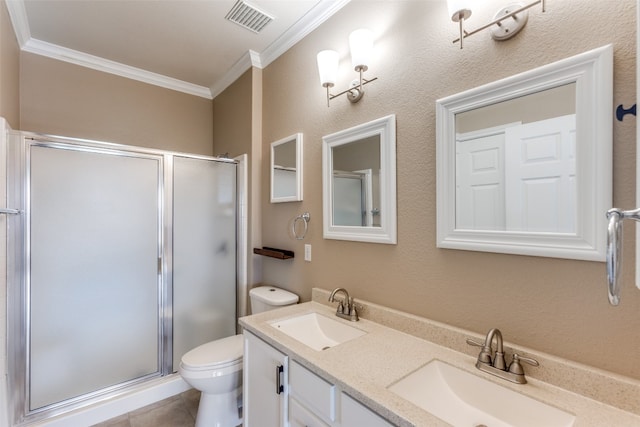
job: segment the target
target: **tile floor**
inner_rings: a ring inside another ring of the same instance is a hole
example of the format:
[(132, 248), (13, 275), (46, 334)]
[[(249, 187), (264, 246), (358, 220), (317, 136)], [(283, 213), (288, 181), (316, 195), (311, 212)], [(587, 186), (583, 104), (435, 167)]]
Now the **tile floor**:
[(194, 427), (200, 395), (198, 391), (193, 389), (183, 393), (123, 415), (93, 426), (94, 427)]

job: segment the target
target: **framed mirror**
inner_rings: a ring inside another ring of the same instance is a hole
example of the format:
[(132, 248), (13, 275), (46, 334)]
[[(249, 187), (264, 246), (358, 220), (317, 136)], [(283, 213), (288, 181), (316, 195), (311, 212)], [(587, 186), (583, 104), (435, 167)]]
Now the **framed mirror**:
[(395, 115), (391, 115), (323, 137), (323, 224), (324, 238), (365, 242), (393, 244), (397, 244), (396, 205), (396, 172)]
[(303, 201), (303, 163), (302, 159), (303, 139), (302, 133), (297, 133), (286, 138), (271, 143), (270, 169), (271, 179), (271, 203)]
[(600, 261), (605, 261), (606, 231), (605, 214), (612, 200), (612, 100), (613, 47), (610, 45), (436, 101), (437, 187), (437, 247), (445, 248)]

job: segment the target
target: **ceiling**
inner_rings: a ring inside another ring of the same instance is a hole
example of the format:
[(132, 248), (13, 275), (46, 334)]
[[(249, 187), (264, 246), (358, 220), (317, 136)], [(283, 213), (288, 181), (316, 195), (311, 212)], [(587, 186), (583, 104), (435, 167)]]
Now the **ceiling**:
[(224, 18), (236, 4), (236, 0), (5, 0), (21, 50), (61, 60), (207, 98), (212, 99), (253, 65), (262, 69), (349, 2), (349, 0), (246, 0), (247, 5), (273, 18), (262, 30), (257, 33)]

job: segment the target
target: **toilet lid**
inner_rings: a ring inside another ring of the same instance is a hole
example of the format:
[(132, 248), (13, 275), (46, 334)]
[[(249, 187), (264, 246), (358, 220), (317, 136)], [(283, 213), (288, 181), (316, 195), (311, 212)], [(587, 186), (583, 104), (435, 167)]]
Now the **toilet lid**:
[(242, 360), (243, 352), (243, 336), (240, 334), (220, 339), (206, 343), (195, 348), (184, 354), (181, 360), (183, 366), (187, 368), (200, 369), (206, 367), (228, 365)]

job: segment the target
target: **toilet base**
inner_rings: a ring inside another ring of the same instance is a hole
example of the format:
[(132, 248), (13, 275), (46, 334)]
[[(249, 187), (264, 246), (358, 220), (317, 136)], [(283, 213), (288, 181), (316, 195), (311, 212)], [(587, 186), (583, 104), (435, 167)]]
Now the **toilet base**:
[(242, 424), (241, 408), (239, 408), (240, 396), (243, 389), (239, 388), (229, 393), (217, 394), (209, 394), (202, 392), (201, 395), (196, 420), (195, 427), (235, 427)]

